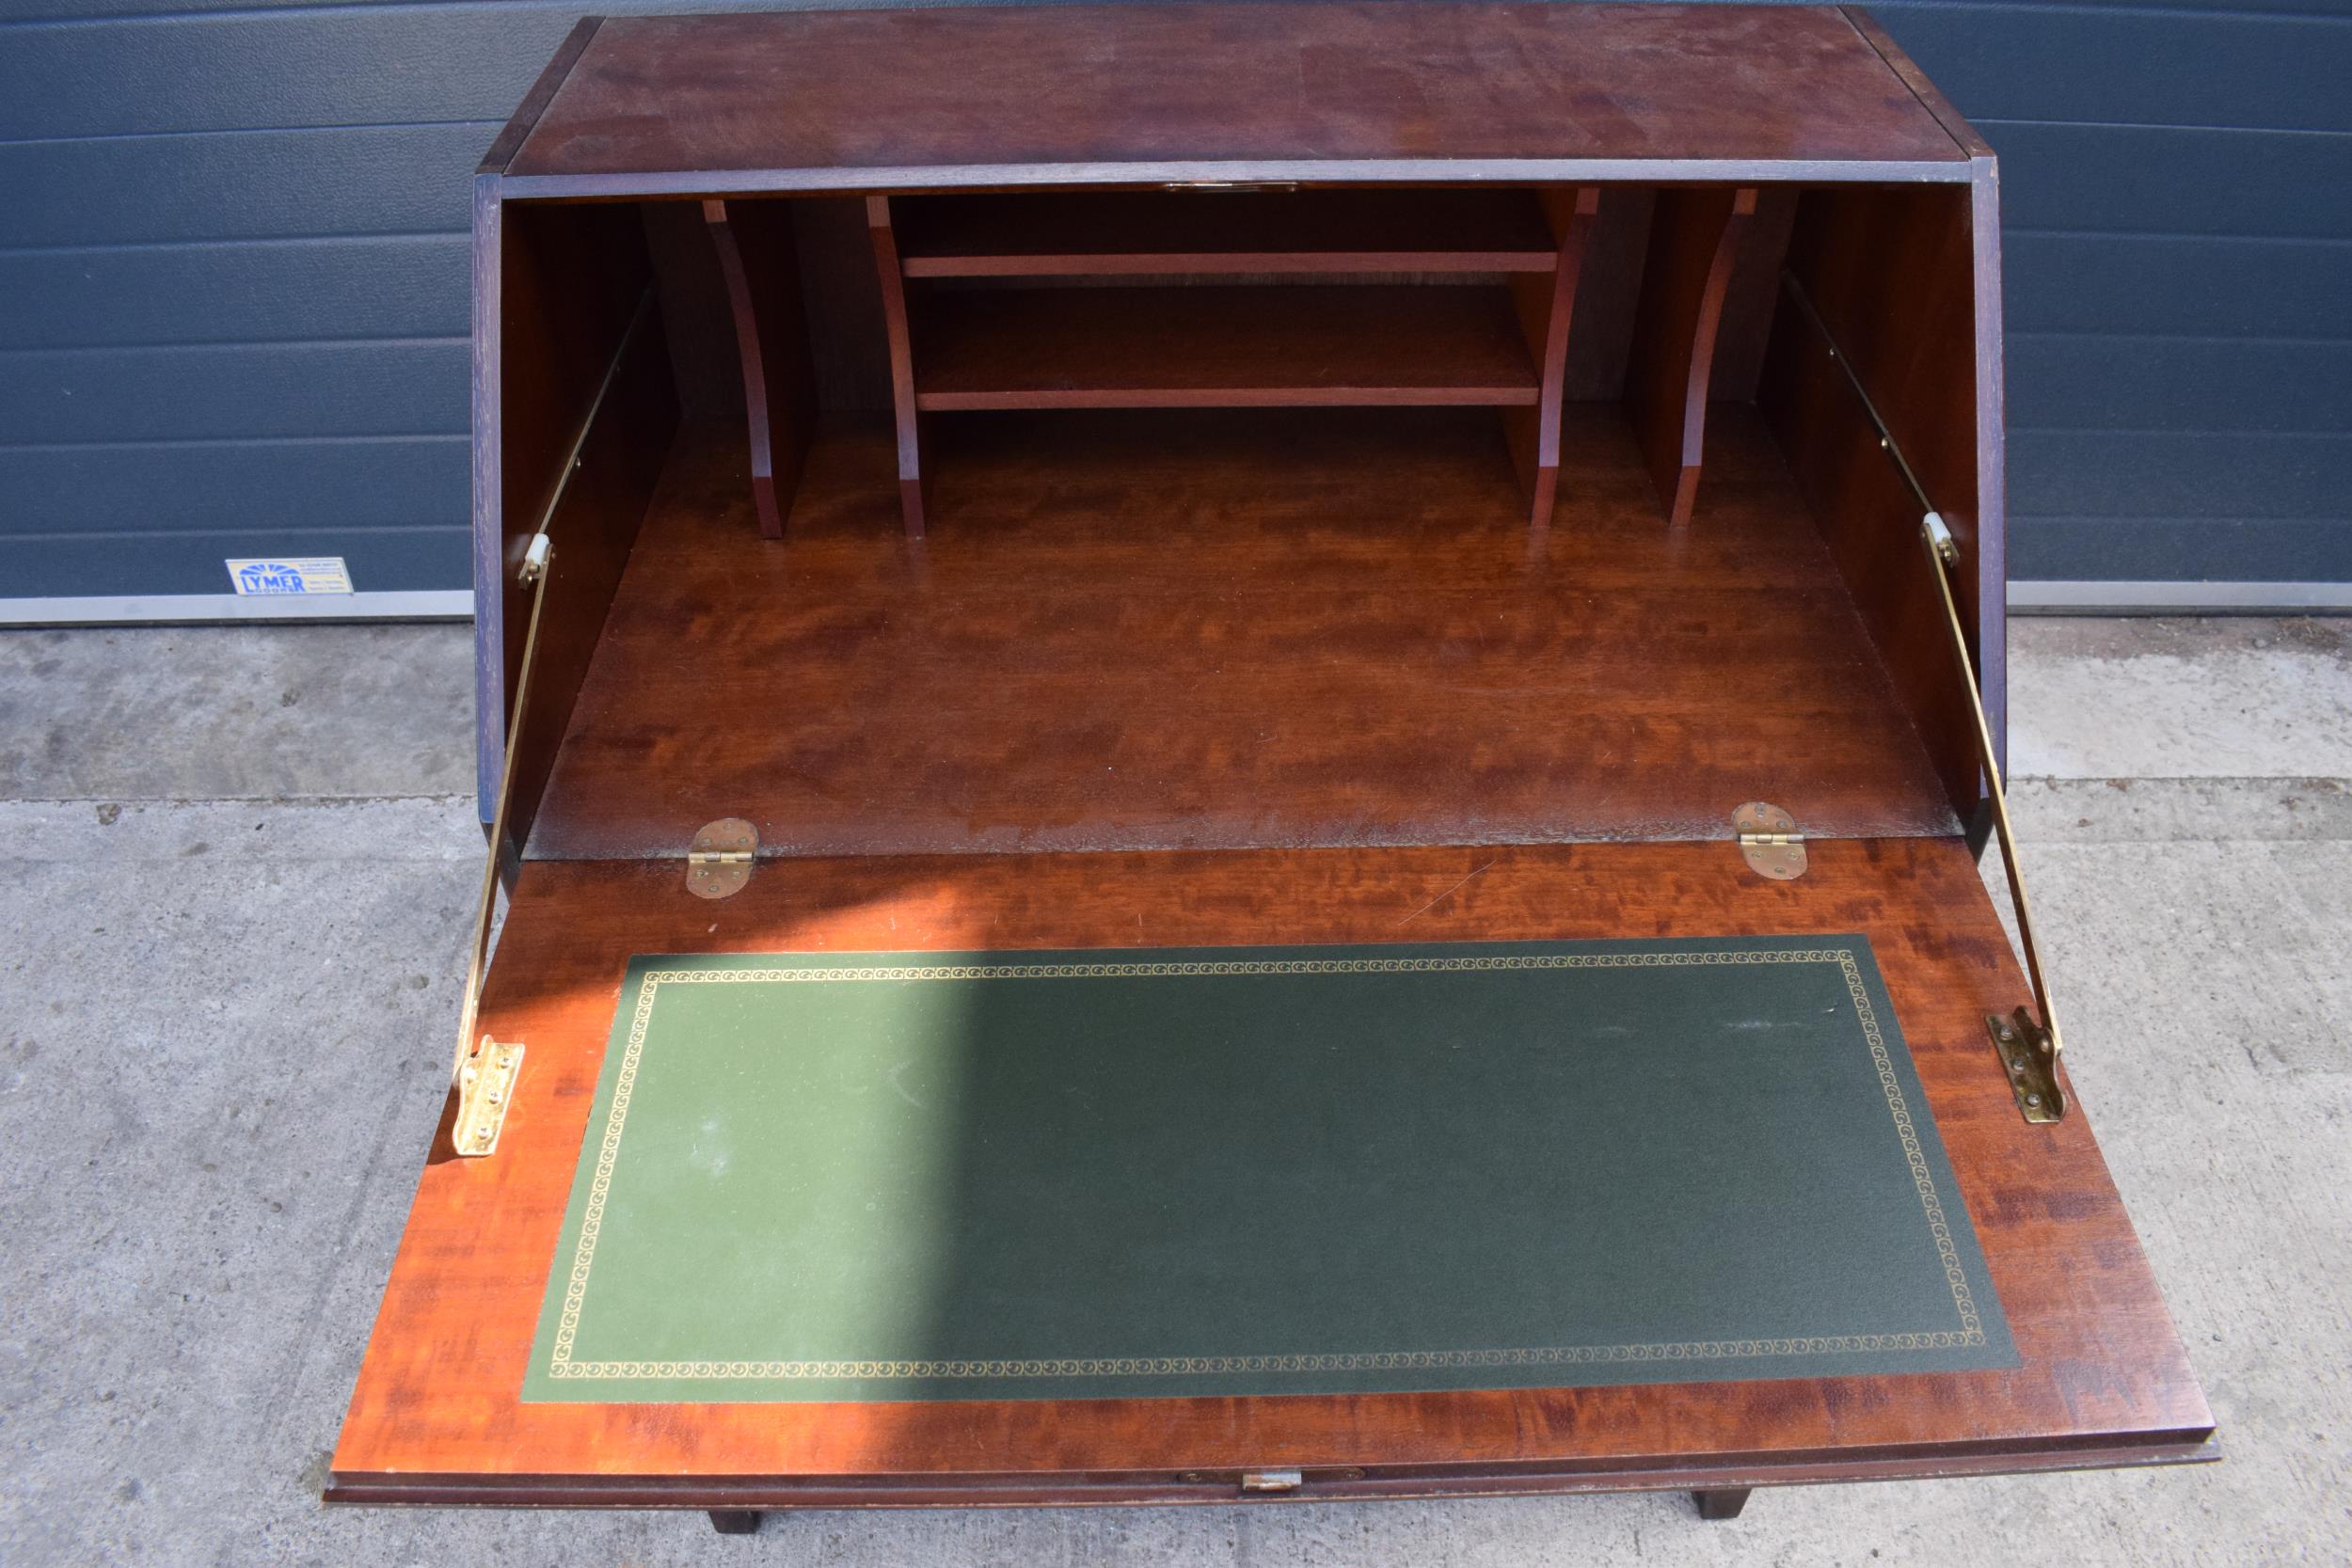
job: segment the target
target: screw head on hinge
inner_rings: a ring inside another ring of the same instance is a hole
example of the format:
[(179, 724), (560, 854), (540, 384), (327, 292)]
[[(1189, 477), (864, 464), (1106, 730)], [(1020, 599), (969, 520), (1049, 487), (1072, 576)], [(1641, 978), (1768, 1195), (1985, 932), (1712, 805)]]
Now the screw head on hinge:
[(1923, 515), (1922, 527), (1937, 558), (1947, 565), (1958, 564), (1959, 551), (1956, 540), (1939, 513), (1930, 512)]

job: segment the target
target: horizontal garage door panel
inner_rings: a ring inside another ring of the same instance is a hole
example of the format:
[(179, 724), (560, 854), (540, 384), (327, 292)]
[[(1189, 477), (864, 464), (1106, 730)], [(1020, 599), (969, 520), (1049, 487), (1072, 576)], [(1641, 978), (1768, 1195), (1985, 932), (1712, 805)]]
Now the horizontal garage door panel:
[(497, 132), (495, 123), (465, 122), (448, 126), (341, 127), (291, 131), (213, 133), (0, 145), (0, 186), (10, 198), (0, 205), (0, 249), (382, 233), (462, 232), (469, 224), (469, 174)]
[[(10, 594), (219, 592), (223, 555), (302, 551), (350, 555), (363, 588), (465, 586), (467, 368), (468, 175), (580, 8), (529, 0), (382, 4), (377, 0), (0, 0), (0, 564)], [(2344, 435), (2352, 432), (2352, 14), (2305, 0), (2146, 0), (2129, 5), (1886, 1), (1872, 9), (2003, 155), (2013, 571), (2018, 577), (2347, 578)], [(88, 499), (40, 491), (85, 483), (98, 450), (110, 455)], [(611, 11), (704, 10), (703, 0), (667, 0)], [(110, 528), (138, 546), (106, 548)]]
[[(2341, 509), (2344, 496), (2352, 494), (2352, 434), (2308, 434), (2136, 432), (2010, 432), (2010, 442), (2013, 471), (2009, 499), (2013, 515), (2098, 515), (2146, 517), (2323, 517)], [(2262, 476), (2261, 486), (2247, 484), (2249, 474)]]
[(1993, 123), (1982, 129), (2002, 160), (2004, 221), (2010, 230), (2096, 231), (2269, 238), (2352, 239), (2352, 134), (2287, 133), (2035, 123)]
[(2042, 517), (2012, 520), (2011, 580), (2289, 581), (2352, 582), (2352, 531), (2339, 515), (2302, 519), (2155, 519), (2137, 517)]
[(2050, 429), (2112, 429), (2153, 431), (2352, 432), (2352, 341), (2300, 342), (2218, 338), (2011, 333), (2007, 347), (2009, 424), (2013, 434)]
[(0, 52), (0, 140), (203, 130), (503, 119), (576, 19), (578, 11), (496, 4), (356, 8), (10, 29)]
[[(79, 535), (16, 540), (0, 537), (0, 581), (8, 597), (88, 597), (111, 594), (225, 594), (230, 590), (223, 561), (330, 553), (343, 557), (357, 590), (365, 593), (443, 593), (465, 581), (470, 565), (469, 537), (464, 527), (405, 530), (338, 530), (330, 541), (321, 541), (313, 529), (151, 535)], [(132, 587), (121, 583), (125, 558), (135, 558), (140, 577)]]
[[(468, 518), (466, 440), (462, 436), (404, 438), (327, 438), (310, 441), (209, 442), (172, 446), (72, 446), (0, 450), (0, 507), (12, 535), (120, 530), (144, 533), (290, 528), (318, 522), (322, 497), (332, 497), (335, 528), (459, 526)], [(168, 507), (155, 504), (158, 495), (177, 498)]]
[(2169, 10), (2137, 6), (1985, 4), (1922, 4), (1895, 0), (1869, 8), (1949, 99), (1974, 119), (2339, 131), (2351, 128), (2352, 30), (2342, 14), (2284, 15), (2272, 11)]
[(292, 341), (461, 335), (469, 331), (469, 244), (464, 235), (211, 244), (181, 246), (0, 253), (0, 349), (146, 343)]
[(182, 441), (194, 439), (396, 435), (461, 436), (468, 430), (469, 343), (462, 335), (442, 338), (357, 342), (247, 343), (28, 351), (8, 356), (0, 381), (0, 427), (12, 444), (40, 445), (84, 441)]
[(2030, 232), (2009, 235), (2005, 245), (2008, 323), (2011, 332), (2062, 331), (2277, 338), (2298, 341), (2352, 338), (2352, 246), (2318, 242), (2137, 235), (2057, 235)]

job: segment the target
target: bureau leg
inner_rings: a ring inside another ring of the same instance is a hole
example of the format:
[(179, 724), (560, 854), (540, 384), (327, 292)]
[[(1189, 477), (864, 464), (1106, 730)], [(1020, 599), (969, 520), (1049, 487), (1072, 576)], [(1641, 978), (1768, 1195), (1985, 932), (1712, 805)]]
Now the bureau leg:
[(1694, 1490), (1692, 1495), (1700, 1517), (1705, 1520), (1717, 1521), (1734, 1519), (1740, 1515), (1750, 1495), (1750, 1488)]
[(763, 1514), (756, 1510), (711, 1510), (708, 1514), (711, 1525), (718, 1533), (728, 1535), (745, 1535), (757, 1533)]

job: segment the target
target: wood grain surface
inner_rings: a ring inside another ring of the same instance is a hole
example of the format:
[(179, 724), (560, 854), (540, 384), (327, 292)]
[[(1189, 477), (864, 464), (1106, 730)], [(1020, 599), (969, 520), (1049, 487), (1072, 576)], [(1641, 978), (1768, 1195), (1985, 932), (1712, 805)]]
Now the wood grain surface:
[[(631, 194), (725, 200), (736, 266), (710, 265), (711, 309), (755, 349), (772, 436), (765, 520), (744, 414), (684, 424), (658, 372), (669, 322), (646, 331), (556, 524), (548, 701), (524, 736), (527, 848), (481, 1017), (530, 1053), (497, 1157), (429, 1160), (332, 1467), (331, 1498), (741, 1510), (815, 1504), (1223, 1500), (1245, 1468), (1299, 1467), (1308, 1497), (1681, 1486), (1693, 1489), (2211, 1458), (2212, 1422), (2085, 1118), (2023, 1123), (1981, 1024), (2027, 992), (1958, 830), (1975, 797), (1959, 711), (1916, 609), (1915, 506), (1774, 289), (1784, 249), (1961, 538), (1995, 741), (2002, 736), (1999, 214), (1991, 151), (1867, 17), (1828, 8), (1433, 5), (969, 7), (609, 20), (578, 27), (494, 148), (475, 188), (477, 536), (484, 781), (494, 784), (517, 641), (511, 568), (562, 472), (570, 432), (657, 266)], [(637, 953), (1729, 936), (1860, 931), (1871, 941), (2024, 1360), (2010, 1371), (1383, 1396), (854, 1405), (522, 1405), (522, 1375), (625, 965)], [(1012, 305), (958, 276), (1218, 281), (1120, 313), (1135, 288), (1051, 290), (1052, 316), (977, 341), (969, 389), (1019, 402), (1075, 362), (1079, 403), (1144, 379), (1192, 403), (1250, 388), (1303, 402), (1291, 364), (1395, 392), (1451, 375), (1442, 355), (1507, 344), (1510, 363), (1447, 381), (1518, 406), (921, 410), (927, 332)], [(766, 857), (732, 900), (691, 898), (679, 862), (697, 828), (729, 815), (755, 821)], [(1729, 842), (1731, 810), (1750, 799), (1785, 805), (1810, 837), (1811, 871), (1786, 884), (1758, 879)], [(1438, 309), (1491, 303), (1496, 331), (1409, 338), (1402, 284), (1442, 273)], [(1136, 187), (1226, 182), (1311, 187), (1198, 207)], [(1350, 278), (1356, 326), (1280, 309)], [(1762, 186), (1739, 266), (1721, 241), (1749, 186)], [(795, 207), (734, 199), (759, 192), (849, 193)], [(1230, 288), (1294, 271), (1323, 275), (1311, 289)]]
[(1171, 178), (1492, 178), (1513, 162), (1720, 160), (1787, 165), (1794, 176), (1841, 178), (1902, 163), (1941, 163), (1966, 179), (1963, 151), (1843, 13), (1826, 7), (1439, 5), (1016, 7), (607, 19), (506, 167), (532, 187), (556, 176), (651, 192), (675, 174), (697, 191), (1009, 182), (1114, 182)]
[(568, 860), (680, 854), (703, 822), (739, 815), (772, 853), (834, 854), (1721, 837), (1741, 801), (1772, 800), (1823, 837), (1957, 832), (1948, 800), (1778, 456), (1749, 409), (1719, 408), (1717, 451), (1691, 539), (1670, 538), (1620, 413), (1572, 406), (1549, 547), (1531, 549), (1524, 503), (1493, 415), (1477, 409), (941, 415), (929, 446), (932, 536), (918, 553), (898, 540), (888, 431), (858, 425), (818, 437), (805, 468), (787, 545), (758, 543), (737, 446), (682, 444), (644, 525), (564, 744), (530, 853)]
[(891, 199), (876, 195), (866, 199), (868, 230), (885, 325), (897, 444), (897, 477), (903, 531), (911, 542), (924, 539), (929, 476), (923, 466), (922, 440), (928, 424), (918, 408), (911, 343), (913, 310), (898, 245)]
[(930, 296), (914, 346), (915, 402), (919, 410), (1350, 405), (1534, 405), (1540, 400), (1541, 377), (1506, 291), (1498, 287), (1214, 285), (1184, 288), (1033, 288), (940, 293)]
[(726, 295), (743, 386), (751, 484), (762, 537), (781, 540), (817, 413), (817, 392), (805, 338), (803, 295), (789, 205), (777, 202), (727, 202), (712, 200), (701, 204)]
[[(473, 243), (474, 573), (478, 794), (485, 825), (497, 790), (528, 617), (528, 593), (517, 576), (523, 556), (564, 479), (566, 455), (651, 281), (650, 262), (634, 213), (617, 205), (509, 209), (500, 198), (497, 175), (477, 176)], [(599, 438), (648, 452), (658, 465), (670, 436), (667, 424), (648, 424), (633, 432), (600, 431)], [(627, 509), (628, 529), (643, 509), (642, 490), (636, 499), (616, 494), (593, 503), (597, 510)], [(648, 390), (667, 399), (668, 386)]]
[[(2055, 1127), (2022, 1122), (1983, 1034), (1982, 1014), (2016, 1006), (2027, 993), (1969, 855), (1956, 839), (1814, 843), (1805, 878), (1772, 883), (1749, 871), (1730, 843), (768, 862), (734, 899), (693, 899), (675, 862), (527, 864), (485, 998), (484, 1026), (530, 1051), (498, 1156), (458, 1161), (441, 1144), (422, 1180), (332, 1467), (336, 1497), (682, 1504), (1230, 1497), (1238, 1467), (1300, 1465), (1328, 1493), (1704, 1483), (2203, 1457), (2212, 1423), (2081, 1110)], [(839, 1405), (522, 1405), (521, 1379), (627, 958), (633, 953), (1061, 947), (1774, 934), (1861, 932), (1870, 939), (2024, 1361), (2018, 1369), (1970, 1373), (1552, 1390), (1365, 1396)]]
[(1553, 272), (1558, 245), (1536, 192), (1472, 187), (1264, 192), (1164, 192), (1021, 193), (915, 198), (896, 204), (907, 277), (1042, 277), (1338, 273)]
[(1692, 515), (1703, 461), (1710, 387), (1725, 297), (1758, 201), (1755, 188), (1666, 189), (1658, 193), (1647, 262), (1636, 315), (1627, 390), (1627, 409), (1670, 529), (1687, 528)]
[(1581, 271), (1598, 217), (1600, 192), (1594, 186), (1547, 189), (1542, 194), (1544, 211), (1558, 250), (1549, 275), (1516, 274), (1507, 280), (1531, 356), (1538, 368), (1542, 391), (1534, 408), (1506, 410), (1502, 417), (1505, 436), (1530, 502), (1531, 538), (1538, 549), (1549, 547), (1546, 537), (1556, 504), (1567, 355)]

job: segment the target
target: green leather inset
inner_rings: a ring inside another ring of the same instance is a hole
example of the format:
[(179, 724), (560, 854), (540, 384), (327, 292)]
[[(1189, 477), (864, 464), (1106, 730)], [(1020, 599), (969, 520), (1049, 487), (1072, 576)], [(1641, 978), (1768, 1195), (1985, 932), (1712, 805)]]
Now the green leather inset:
[(712, 1402), (1130, 1397), (1549, 1386), (1945, 1370), (2015, 1366), (2014, 1349), (1866, 939), (1837, 936), (1671, 942), (640, 958), (629, 967), (523, 1391), (526, 1401)]

